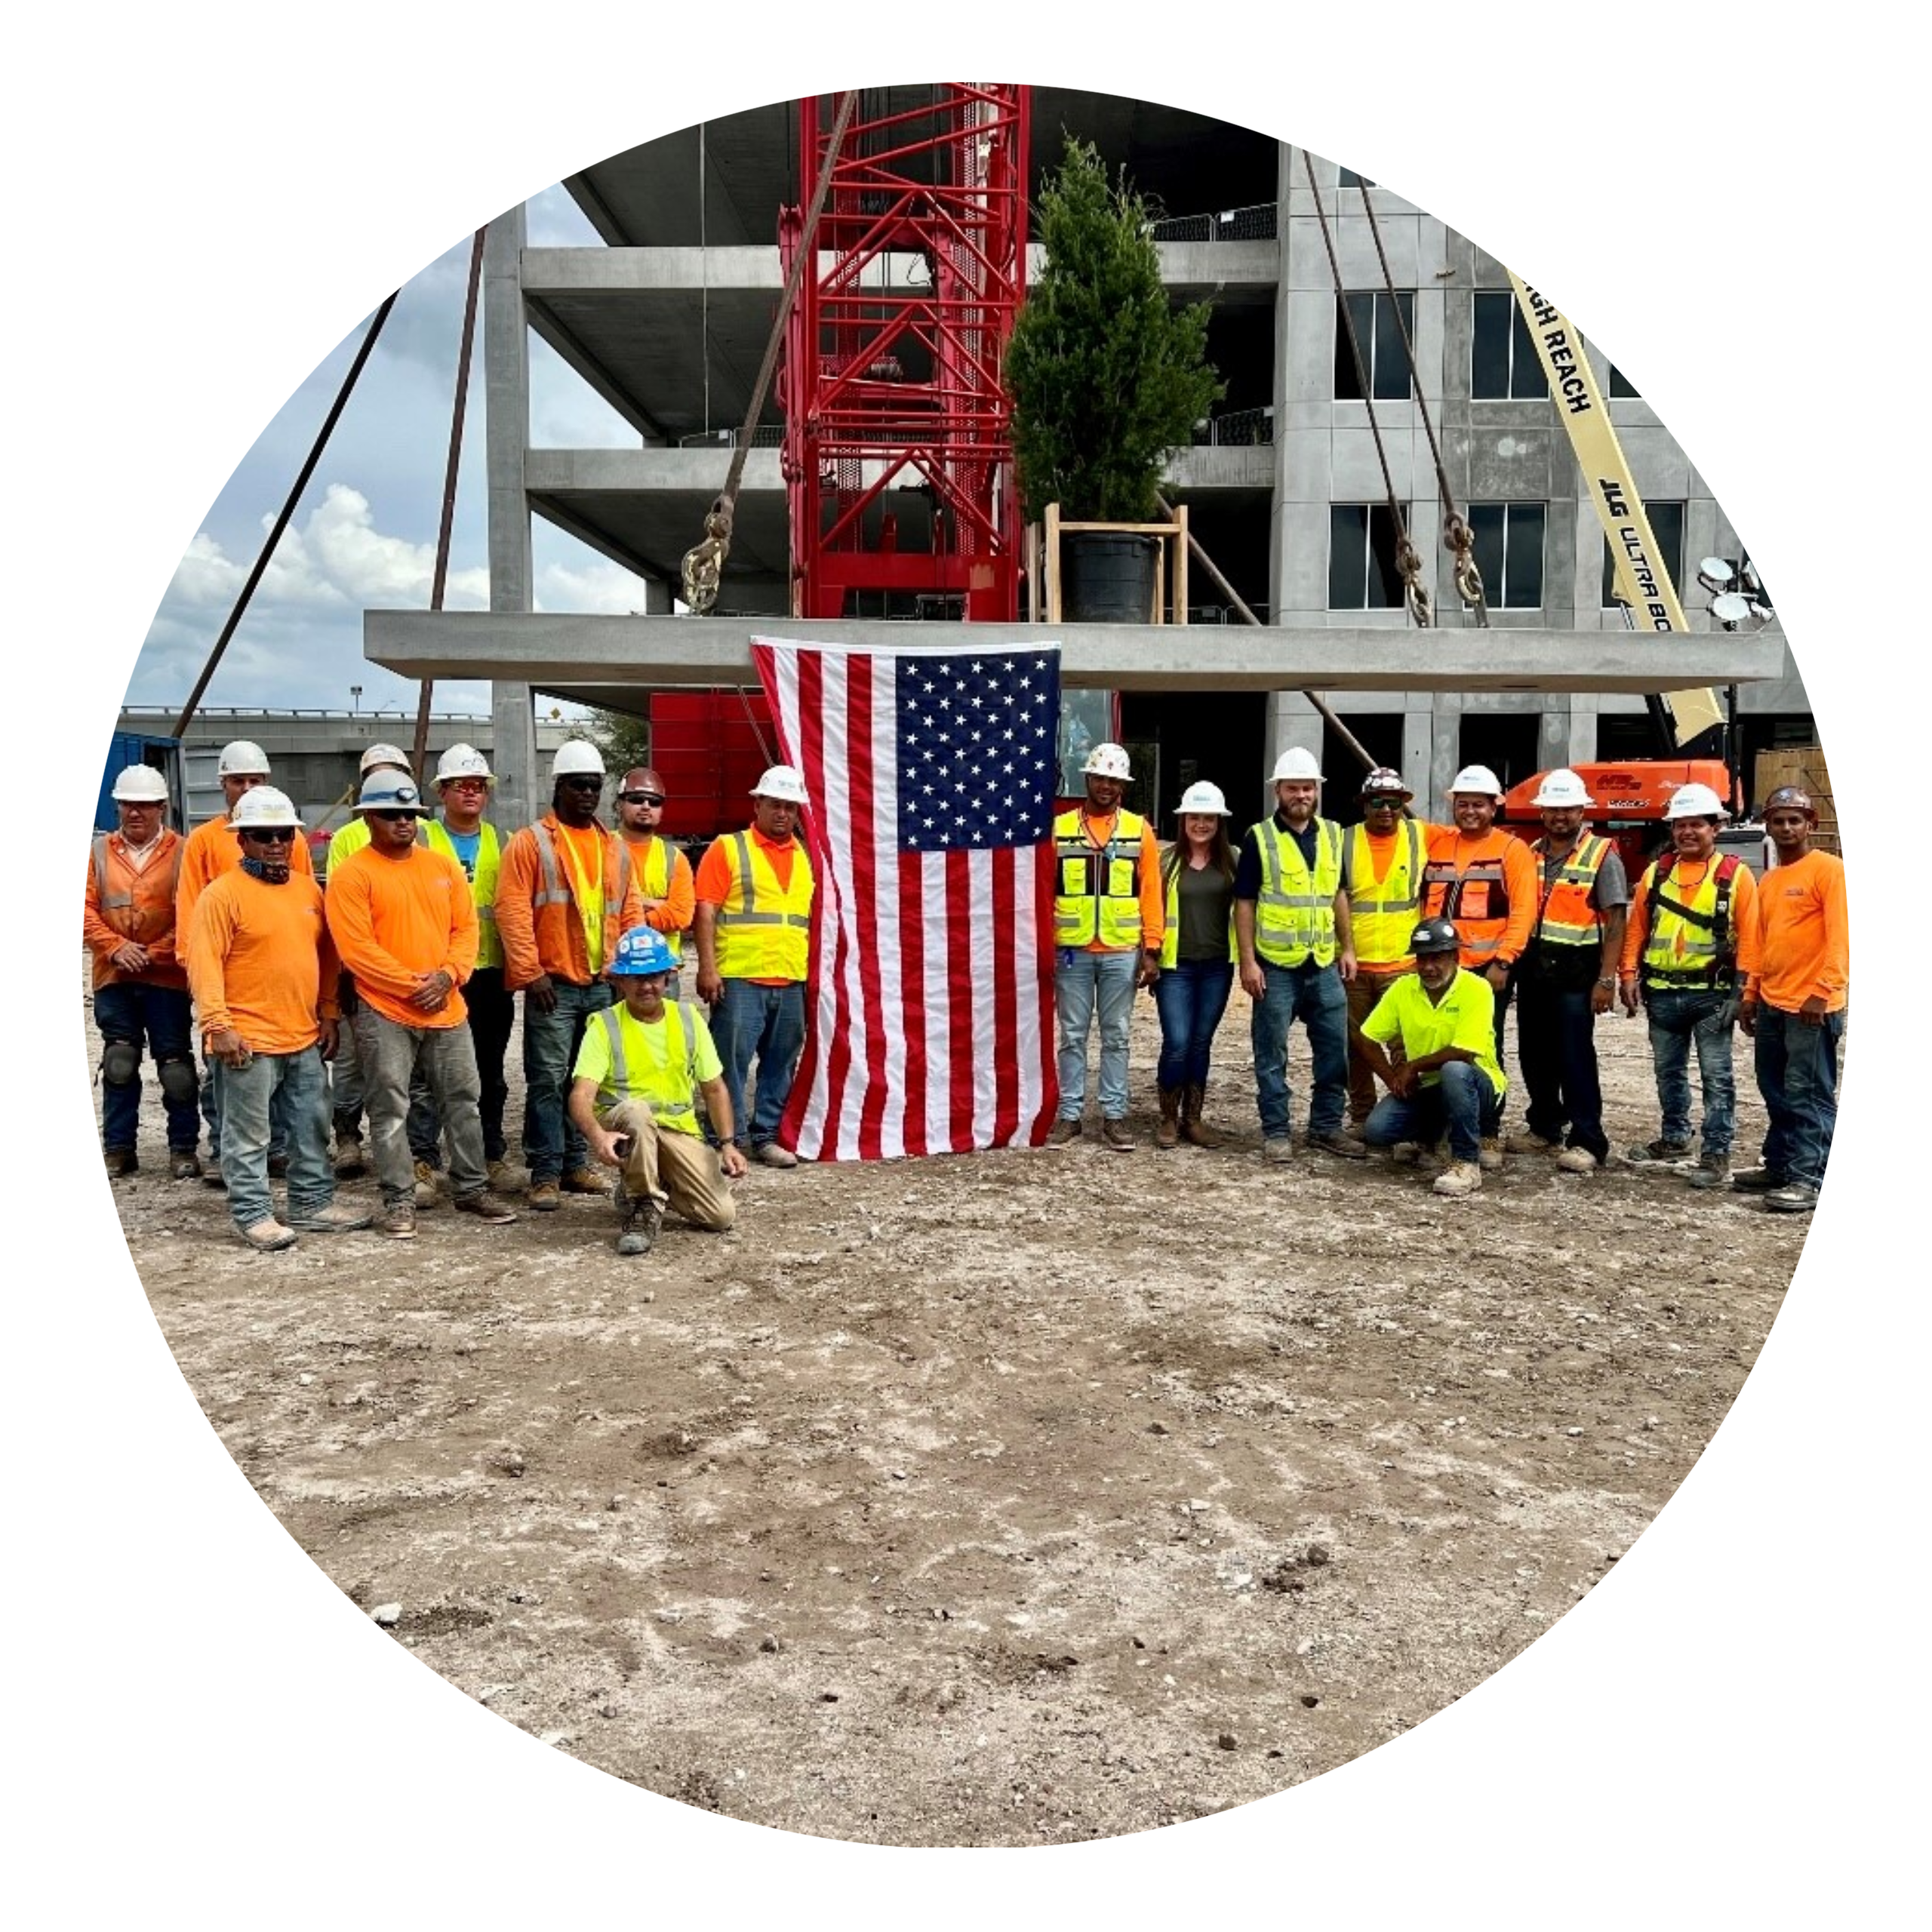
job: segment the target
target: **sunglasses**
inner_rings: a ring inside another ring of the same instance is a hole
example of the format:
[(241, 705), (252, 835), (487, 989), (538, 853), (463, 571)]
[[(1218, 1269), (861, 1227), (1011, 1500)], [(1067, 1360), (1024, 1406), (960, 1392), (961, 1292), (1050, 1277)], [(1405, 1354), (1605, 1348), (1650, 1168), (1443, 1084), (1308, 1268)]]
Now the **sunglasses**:
[(405, 820), (412, 820), (418, 816), (414, 811), (406, 810), (381, 809), (368, 811), (365, 814), (368, 817), (389, 823)]
[(601, 791), (603, 782), (601, 779), (593, 775), (568, 776), (560, 781), (565, 788), (577, 790)]
[(252, 829), (248, 831), (246, 836), (259, 841), (275, 844), (292, 844), (297, 834), (293, 828)]
[(649, 792), (633, 790), (622, 792), (618, 795), (620, 802), (630, 804), (660, 807), (666, 802), (665, 795)]
[(441, 781), (447, 789), (466, 791), (488, 789), (488, 781), (480, 777), (458, 777)]

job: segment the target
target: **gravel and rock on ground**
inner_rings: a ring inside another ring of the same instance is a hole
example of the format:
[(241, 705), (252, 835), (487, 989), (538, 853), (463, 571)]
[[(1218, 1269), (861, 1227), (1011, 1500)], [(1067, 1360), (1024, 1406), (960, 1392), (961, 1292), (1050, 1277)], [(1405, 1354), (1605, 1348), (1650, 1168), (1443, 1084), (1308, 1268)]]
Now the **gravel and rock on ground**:
[[(581, 1197), (500, 1229), (432, 1211), (410, 1246), (371, 1233), (316, 1238), (266, 1257), (241, 1247), (217, 1190), (168, 1180), (158, 1097), (148, 1078), (137, 1176), (112, 1187), (156, 1321), (222, 1442), (302, 1549), (421, 1661), (513, 1724), (622, 1780), (746, 1821), (882, 1844), (1012, 1845), (1110, 1836), (1192, 1817), (1272, 1793), (1374, 1749), (1472, 1689), (1564, 1614), (1641, 1534), (1711, 1437), (1755, 1358), (1793, 1270), (1807, 1221), (1624, 1165), (1580, 1180), (1517, 1156), (1468, 1201), (1438, 1200), (1413, 1172), (1303, 1152), (1286, 1170), (1260, 1162), (1245, 998), (1237, 992), (1219, 1037), (1209, 1118), (1234, 1134), (1226, 1151), (1152, 1149), (1155, 1017), (1136, 1002), (1132, 1155), (1098, 1146), (751, 1174), (731, 1234), (706, 1237), (671, 1220), (650, 1256), (620, 1260), (609, 1204)], [(1600, 1023), (1609, 1129), (1619, 1146), (1656, 1131), (1655, 1097), (1641, 1022)], [(1754, 1157), (1764, 1122), (1739, 1036), (1740, 1154)], [(1309, 1091), (1301, 1029), (1291, 1052), (1299, 1124)]]

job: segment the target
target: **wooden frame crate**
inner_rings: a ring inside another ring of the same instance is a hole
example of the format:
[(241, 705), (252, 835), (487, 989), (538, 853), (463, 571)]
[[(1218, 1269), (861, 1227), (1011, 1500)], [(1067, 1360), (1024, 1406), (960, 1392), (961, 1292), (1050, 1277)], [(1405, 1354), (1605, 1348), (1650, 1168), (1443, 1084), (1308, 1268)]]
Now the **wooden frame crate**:
[(1777, 748), (1758, 754), (1754, 773), (1755, 801), (1761, 813), (1770, 792), (1782, 785), (1799, 786), (1810, 795), (1819, 815), (1812, 841), (1819, 848), (1841, 855), (1841, 844), (1829, 770), (1820, 746)]
[(1152, 605), (1146, 621), (1154, 624), (1187, 623), (1189, 541), (1186, 505), (1176, 505), (1172, 522), (1102, 522), (1063, 519), (1058, 503), (1046, 505), (1041, 524), (1028, 525), (1025, 534), (1025, 567), (1031, 620), (1057, 625), (1063, 623), (1060, 538), (1065, 534), (1092, 532), (1152, 536), (1159, 539)]

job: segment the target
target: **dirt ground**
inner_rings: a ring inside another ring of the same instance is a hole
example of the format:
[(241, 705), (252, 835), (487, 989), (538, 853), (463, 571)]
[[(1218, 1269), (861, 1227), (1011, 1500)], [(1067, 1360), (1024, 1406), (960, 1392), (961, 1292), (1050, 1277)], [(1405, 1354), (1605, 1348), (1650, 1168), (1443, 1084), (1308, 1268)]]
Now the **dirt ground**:
[[(740, 1819), (832, 1837), (904, 1845), (1024, 1845), (1142, 1831), (1266, 1795), (1365, 1752), (1456, 1700), (1550, 1627), (1641, 1533), (1711, 1437), (1755, 1358), (1794, 1268), (1807, 1222), (1625, 1165), (1580, 1181), (1518, 1156), (1471, 1201), (1438, 1201), (1412, 1173), (1302, 1153), (1287, 1171), (1262, 1167), (1243, 997), (1222, 1029), (1210, 1116), (1236, 1134), (1226, 1152), (1152, 1150), (1154, 1014), (1138, 1001), (1132, 1057), (1141, 1152), (1124, 1157), (1097, 1146), (752, 1174), (728, 1236), (669, 1225), (650, 1257), (620, 1261), (609, 1206), (585, 1198), (499, 1230), (435, 1211), (409, 1247), (371, 1234), (315, 1238), (273, 1257), (242, 1249), (215, 1189), (169, 1181), (152, 1081), (143, 1103), (142, 1173), (112, 1192), (158, 1323), (222, 1441), (302, 1549), (361, 1606), (401, 1605), (394, 1635), (423, 1663), (509, 1721), (618, 1778)], [(1648, 1138), (1657, 1114), (1641, 1023), (1600, 1025), (1612, 1140)], [(1740, 1038), (1740, 1152), (1754, 1155), (1764, 1122)], [(1307, 1060), (1297, 1029), (1291, 1072), (1301, 1117)]]

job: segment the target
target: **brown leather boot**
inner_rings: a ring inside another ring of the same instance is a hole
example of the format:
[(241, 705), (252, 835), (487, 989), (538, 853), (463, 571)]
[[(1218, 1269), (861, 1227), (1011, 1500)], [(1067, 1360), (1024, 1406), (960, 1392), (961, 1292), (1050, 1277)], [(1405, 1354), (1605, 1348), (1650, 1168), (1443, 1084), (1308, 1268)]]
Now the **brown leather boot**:
[(1181, 1088), (1162, 1088), (1159, 1090), (1160, 1121), (1155, 1133), (1156, 1149), (1168, 1149), (1178, 1146), (1180, 1138), (1178, 1115), (1183, 1094)]
[(1183, 1090), (1180, 1121), (1180, 1134), (1190, 1144), (1206, 1149), (1215, 1149), (1223, 1146), (1225, 1137), (1207, 1125), (1202, 1116), (1204, 1104), (1204, 1085), (1192, 1083)]

